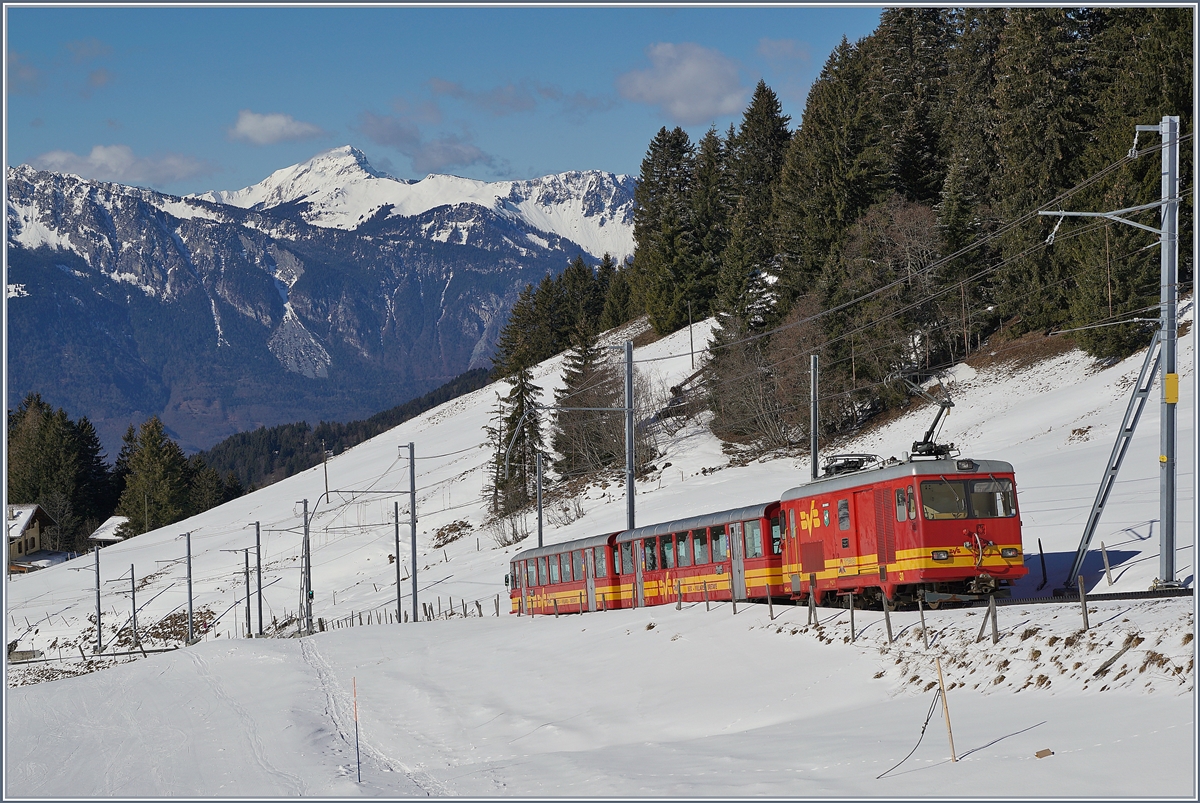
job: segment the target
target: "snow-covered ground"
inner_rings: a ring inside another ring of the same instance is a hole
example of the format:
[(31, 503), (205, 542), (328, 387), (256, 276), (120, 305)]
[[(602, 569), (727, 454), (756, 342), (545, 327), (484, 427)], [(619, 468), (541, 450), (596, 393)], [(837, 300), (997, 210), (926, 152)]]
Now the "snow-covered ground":
[[(105, 650), (128, 651), (129, 565), (138, 577), (138, 622), (146, 649), (178, 645), (186, 602), (183, 532), (191, 532), (195, 608), (208, 627), (200, 644), (167, 653), (82, 660), (95, 644), (92, 556), (6, 582), (6, 639), (59, 660), (8, 667), (5, 790), (7, 797), (177, 796), (644, 795), (1155, 797), (1196, 795), (1194, 598), (1092, 602), (1085, 634), (1078, 604), (1001, 606), (996, 645), (977, 610), (926, 612), (931, 646), (927, 651), (915, 611), (891, 614), (896, 643), (888, 644), (882, 612), (857, 612), (852, 642), (847, 610), (819, 609), (820, 625), (808, 626), (806, 608), (720, 605), (695, 605), (533, 619), (508, 615), (503, 579), (510, 556), (532, 542), (499, 548), (483, 523), (484, 427), (499, 388), (491, 386), (449, 403), (328, 461), (328, 488), (320, 466), (198, 516), (100, 551)], [(1013, 596), (1044, 596), (1063, 582), (1144, 355), (1103, 370), (1075, 351), (1028, 367), (957, 368), (951, 388), (955, 404), (938, 440), (956, 443), (964, 456), (1001, 458), (1015, 464), (1030, 574)], [(693, 424), (660, 439), (659, 469), (637, 487), (638, 524), (765, 500), (807, 480), (807, 460), (783, 457), (735, 466), (704, 427)], [(1098, 552), (1084, 564), (1089, 592), (1144, 591), (1158, 575), (1158, 390), (1154, 390), (1092, 546), (1105, 542), (1115, 583), (1109, 588)], [(302, 499), (312, 517), (314, 616), (342, 625), (306, 639), (244, 639), (244, 554), (261, 524), (266, 630), (295, 633), (295, 623), (276, 628), (297, 610)], [(1180, 339), (1178, 577), (1194, 586), (1194, 335)], [(619, 481), (587, 488), (576, 506), (550, 511), (545, 536), (548, 544), (624, 527), (625, 493)], [(402, 610), (410, 611), (407, 442), (416, 443), (419, 601), (460, 615), (432, 622), (396, 624), (395, 505), (399, 503)], [(927, 428), (933, 409), (925, 406), (838, 448), (898, 457)], [(653, 386), (667, 387), (691, 373), (687, 330), (635, 351)], [(941, 659), (958, 762), (953, 762), (940, 707), (932, 709), (937, 658)], [(560, 381), (561, 357), (535, 371), (548, 403)], [(460, 538), (435, 549), (436, 533), (463, 520)], [(355, 769), (354, 691), (362, 760), (361, 785)], [(1051, 577), (1041, 592), (1040, 541)]]

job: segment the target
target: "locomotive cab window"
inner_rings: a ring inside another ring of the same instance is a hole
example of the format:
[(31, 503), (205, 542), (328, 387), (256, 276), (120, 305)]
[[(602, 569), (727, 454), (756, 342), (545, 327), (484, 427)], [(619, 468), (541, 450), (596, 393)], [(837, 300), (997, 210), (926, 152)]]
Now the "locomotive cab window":
[(907, 489), (906, 495), (907, 509), (907, 513), (908, 519), (915, 521), (917, 517), (916, 498), (914, 487), (910, 485)]
[(896, 510), (896, 522), (904, 522), (906, 518), (907, 507), (906, 502), (905, 493), (903, 489), (896, 489), (895, 494)]
[(744, 525), (745, 541), (745, 555), (746, 559), (763, 557), (763, 549), (761, 529), (761, 525), (758, 520), (748, 522)]
[(974, 480), (969, 482), (970, 488), (970, 505), (974, 518), (988, 518), (1011, 517), (1015, 515), (1015, 509), (1013, 487), (1011, 480), (994, 478), (986, 480)]
[(850, 530), (850, 515), (849, 502), (846, 498), (838, 501), (838, 520), (839, 530)]
[(963, 519), (968, 517), (966, 502), (966, 483), (962, 481), (939, 480), (921, 482), (921, 493), (924, 515), (927, 520), (956, 519)]

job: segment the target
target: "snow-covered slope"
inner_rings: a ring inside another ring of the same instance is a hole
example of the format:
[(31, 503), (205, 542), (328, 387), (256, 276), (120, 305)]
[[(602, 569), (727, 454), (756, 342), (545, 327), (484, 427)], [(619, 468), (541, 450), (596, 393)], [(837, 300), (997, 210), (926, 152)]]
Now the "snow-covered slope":
[(619, 261), (633, 253), (632, 222), (633, 178), (599, 171), (575, 171), (523, 181), (484, 182), (454, 176), (431, 174), (418, 182), (398, 179), (372, 168), (363, 152), (347, 145), (322, 153), (305, 162), (275, 171), (260, 183), (235, 191), (211, 191), (194, 197), (244, 208), (263, 209), (301, 202), (307, 205), (301, 213), (307, 222), (329, 228), (354, 229), (388, 206), (388, 216), (412, 217), (439, 207), (473, 204), (511, 217), (535, 228), (570, 239), (598, 257), (607, 252)]
[[(482, 493), (488, 457), (482, 432), (502, 384), (454, 400), (329, 461), (327, 484), (320, 466), (185, 521), (104, 549), (100, 554), (104, 643), (128, 644), (130, 564), (138, 576), (138, 622), (148, 648), (176, 644), (186, 604), (183, 533), (191, 532), (195, 605), (207, 627), (201, 644), (164, 655), (98, 658), (105, 672), (8, 689), (6, 791), (10, 796), (233, 795), (617, 795), (928, 796), (1190, 796), (1195, 796), (1194, 598), (1092, 603), (1090, 630), (1081, 634), (1079, 603), (1001, 607), (999, 643), (977, 642), (978, 611), (926, 611), (932, 644), (926, 651), (916, 611), (891, 614), (897, 642), (889, 645), (880, 611), (858, 611), (853, 642), (845, 610), (821, 609), (821, 627), (807, 627), (805, 609), (757, 606), (695, 605), (532, 619), (505, 614), (503, 577), (516, 547), (497, 547), (484, 524)], [(997, 457), (1015, 464), (1030, 573), (1014, 596), (1049, 595), (1072, 557), (1143, 355), (1102, 370), (1074, 351), (1029, 367), (957, 368), (951, 387), (955, 404), (939, 440), (957, 442), (964, 456)], [(806, 459), (780, 458), (734, 465), (700, 422), (660, 436), (658, 470), (637, 485), (639, 524), (763, 500), (808, 478)], [(1115, 584), (1108, 586), (1097, 554), (1086, 566), (1089, 593), (1145, 590), (1158, 573), (1158, 403), (1148, 405), (1092, 547), (1106, 542)], [(90, 556), (6, 583), (8, 640), (64, 660), (95, 643)], [(243, 554), (261, 524), (266, 630), (297, 610), (302, 501), (312, 514), (314, 614), (334, 630), (301, 640), (238, 640), (245, 621)], [(1194, 588), (1194, 333), (1180, 339), (1178, 578)], [(623, 527), (626, 498), (617, 480), (588, 487), (575, 505), (549, 504), (545, 540), (554, 543)], [(419, 600), (457, 617), (419, 624), (387, 624), (398, 607), (410, 612), (407, 447), (416, 444)], [(635, 351), (639, 370), (660, 388), (691, 374), (686, 330)], [(924, 407), (839, 448), (896, 456), (926, 429), (933, 412)], [(933, 698), (937, 656), (945, 674), (959, 762), (951, 764), (944, 724), (934, 721), (909, 762), (877, 779), (914, 747)], [(9, 668), (9, 685), (90, 669), (79, 658)], [(561, 382), (560, 356), (534, 370), (546, 401)], [(357, 689), (363, 784), (356, 782), (352, 692)], [(467, 522), (460, 538), (435, 546), (456, 522)], [(1040, 592), (1040, 545), (1052, 576)], [(697, 342), (705, 342), (708, 322), (697, 326)], [(65, 766), (46, 756), (76, 756)]]

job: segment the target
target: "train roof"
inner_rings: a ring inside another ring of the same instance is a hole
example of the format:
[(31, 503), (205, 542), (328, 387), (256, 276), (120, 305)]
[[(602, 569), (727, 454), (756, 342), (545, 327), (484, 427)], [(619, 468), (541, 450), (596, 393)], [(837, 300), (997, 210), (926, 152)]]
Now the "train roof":
[(780, 501), (788, 501), (880, 482), (908, 477), (974, 474), (984, 476), (997, 473), (1013, 474), (1013, 466), (1008, 462), (997, 460), (970, 460), (974, 468), (967, 470), (959, 469), (959, 463), (968, 462), (963, 459), (944, 458), (933, 460), (911, 460), (907, 462), (886, 464), (880, 467), (842, 474), (817, 480), (785, 491)]
[(636, 540), (640, 538), (711, 526), (763, 517), (769, 507), (778, 503), (769, 501), (768, 503), (738, 508), (655, 524), (624, 531), (617, 535), (617, 542), (621, 543)]
[(561, 543), (528, 549), (515, 554), (509, 561), (522, 560), (552, 554), (557, 554), (572, 550), (605, 545), (613, 533), (593, 536)]

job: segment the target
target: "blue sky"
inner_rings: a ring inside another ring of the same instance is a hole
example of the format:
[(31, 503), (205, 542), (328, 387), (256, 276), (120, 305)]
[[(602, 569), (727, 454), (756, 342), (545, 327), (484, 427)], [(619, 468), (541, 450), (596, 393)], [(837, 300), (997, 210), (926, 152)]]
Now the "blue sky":
[(799, 123), (809, 86), (842, 36), (854, 41), (872, 32), (879, 21), (879, 7), (667, 8), (507, 8), (385, 7), (336, 8), (6, 7), (6, 160), (177, 193), (241, 188), (328, 148), (351, 143), (364, 151), (374, 165), (400, 178), (418, 178), (435, 171), (485, 180), (527, 178), (580, 168), (636, 174), (650, 140), (661, 126), (681, 125), (696, 140), (713, 124), (723, 131), (739, 120), (755, 84), (761, 78), (778, 93), (794, 128)]

